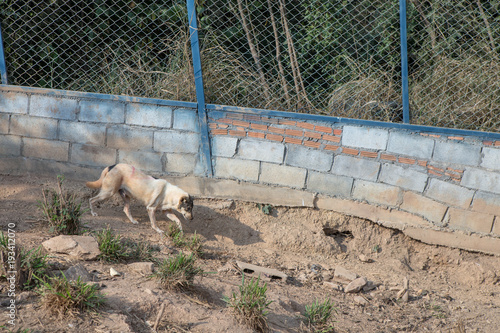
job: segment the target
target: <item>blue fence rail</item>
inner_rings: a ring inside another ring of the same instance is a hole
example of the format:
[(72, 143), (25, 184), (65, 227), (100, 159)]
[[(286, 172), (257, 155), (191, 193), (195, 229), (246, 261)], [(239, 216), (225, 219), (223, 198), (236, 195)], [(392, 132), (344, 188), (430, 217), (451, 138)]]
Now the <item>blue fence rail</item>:
[[(0, 2), (0, 69), (3, 84), (49, 88), (192, 102), (197, 102), (203, 135), (207, 136), (205, 108), (213, 106), (241, 109), (295, 112), (299, 114), (327, 116), (333, 121), (354, 121), (362, 124), (374, 121), (385, 126), (406, 127), (417, 130), (439, 128), (448, 132), (496, 136), (500, 130), (500, 0), (488, 1), (449, 0), (411, 1), (367, 0), (328, 2), (317, 0), (228, 0), (142, 0), (138, 1), (104, 0), (69, 4), (60, 0), (40, 0), (34, 7), (24, 2), (6, 1)], [(210, 146), (204, 146), (205, 155), (210, 156)]]

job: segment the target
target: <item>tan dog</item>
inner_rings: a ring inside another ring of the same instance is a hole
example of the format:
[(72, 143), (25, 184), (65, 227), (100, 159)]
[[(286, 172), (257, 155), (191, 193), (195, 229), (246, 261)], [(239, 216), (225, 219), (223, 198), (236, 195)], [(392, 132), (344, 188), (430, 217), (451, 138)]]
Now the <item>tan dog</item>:
[(156, 224), (155, 213), (158, 209), (165, 213), (168, 219), (176, 222), (182, 233), (182, 226), (179, 218), (175, 215), (174, 211), (179, 212), (185, 218), (191, 220), (192, 216), (193, 201), (190, 195), (178, 187), (171, 184), (163, 179), (157, 179), (143, 173), (132, 166), (127, 164), (117, 164), (106, 168), (102, 172), (100, 178), (96, 181), (86, 183), (87, 187), (96, 189), (97, 187), (101, 189), (98, 195), (89, 200), (91, 215), (97, 216), (92, 207), (93, 203), (104, 200), (109, 198), (118, 192), (124, 201), (124, 211), (129, 220), (134, 224), (139, 223), (130, 215), (130, 197), (140, 200), (146, 206), (151, 223), (152, 228), (159, 233), (164, 233)]

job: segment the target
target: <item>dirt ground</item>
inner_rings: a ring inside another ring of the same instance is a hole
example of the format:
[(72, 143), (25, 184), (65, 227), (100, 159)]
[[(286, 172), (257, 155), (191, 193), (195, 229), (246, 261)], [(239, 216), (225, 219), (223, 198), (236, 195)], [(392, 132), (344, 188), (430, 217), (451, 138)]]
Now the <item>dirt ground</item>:
[[(268, 298), (273, 301), (267, 318), (272, 332), (308, 332), (300, 320), (306, 304), (331, 298), (337, 310), (334, 326), (336, 332), (500, 332), (500, 258), (461, 250), (427, 245), (405, 237), (401, 232), (381, 227), (368, 221), (333, 212), (303, 208), (273, 207), (269, 216), (253, 203), (197, 198), (195, 202), (194, 220), (184, 223), (184, 231), (189, 236), (195, 232), (201, 236), (204, 255), (196, 264), (211, 274), (196, 280), (194, 289), (187, 292), (165, 291), (152, 279), (129, 271), (125, 264), (108, 264), (97, 261), (82, 261), (83, 265), (98, 278), (107, 302), (98, 315), (85, 314), (74, 318), (55, 319), (42, 311), (37, 294), (31, 292), (18, 295), (17, 326), (9, 328), (14, 333), (29, 328), (31, 332), (151, 332), (162, 303), (165, 310), (159, 322), (157, 332), (252, 332), (234, 321), (222, 298), (236, 291), (241, 282), (241, 274), (230, 265), (236, 260), (278, 270), (288, 275), (288, 280), (273, 279), (267, 282)], [(43, 188), (56, 188), (55, 178), (0, 175), (0, 227), (5, 232), (9, 223), (16, 223), (16, 242), (28, 248), (36, 247), (51, 237), (41, 219), (41, 213), (37, 206)], [(117, 197), (99, 206), (97, 218), (85, 213), (83, 221), (90, 230), (101, 230), (108, 225), (122, 237), (148, 241), (160, 247), (160, 256), (167, 257), (178, 251), (170, 242), (151, 229), (145, 208), (134, 202), (131, 213), (141, 224), (130, 224), (122, 211), (121, 199)], [(375, 289), (358, 293), (349, 294), (333, 289), (337, 283), (344, 286), (348, 283), (332, 276), (336, 267), (343, 267), (373, 282)], [(87, 202), (92, 193), (82, 182), (65, 180), (65, 188)], [(1, 325), (7, 325), (7, 282), (1, 280)], [(409, 301), (405, 302), (397, 297), (406, 277), (409, 281)], [(77, 263), (61, 257), (52, 257), (66, 268)], [(166, 230), (169, 224), (158, 213), (159, 227)], [(117, 277), (109, 276), (110, 266), (123, 274)]]

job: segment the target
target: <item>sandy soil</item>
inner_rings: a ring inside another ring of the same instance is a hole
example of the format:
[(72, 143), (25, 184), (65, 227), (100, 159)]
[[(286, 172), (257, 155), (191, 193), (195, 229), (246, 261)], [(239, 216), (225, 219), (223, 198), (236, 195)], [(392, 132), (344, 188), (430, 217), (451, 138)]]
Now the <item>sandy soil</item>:
[[(80, 262), (98, 278), (108, 302), (98, 315), (83, 314), (74, 318), (53, 319), (41, 309), (38, 296), (31, 292), (18, 295), (17, 327), (9, 328), (14, 332), (24, 327), (39, 332), (151, 332), (162, 303), (165, 309), (158, 326), (158, 332), (252, 332), (236, 322), (221, 299), (236, 291), (241, 282), (239, 271), (230, 267), (236, 260), (278, 270), (288, 275), (288, 280), (273, 279), (267, 282), (268, 298), (273, 301), (267, 318), (272, 332), (308, 332), (300, 319), (306, 305), (329, 298), (334, 301), (337, 311), (334, 325), (337, 332), (500, 332), (500, 261), (498, 257), (423, 244), (408, 238), (398, 231), (381, 227), (368, 221), (332, 212), (305, 208), (273, 207), (270, 215), (266, 215), (256, 204), (250, 203), (197, 198), (195, 202), (194, 219), (184, 224), (184, 231), (189, 236), (196, 232), (203, 240), (204, 256), (196, 263), (211, 274), (196, 280), (194, 289), (187, 292), (164, 291), (155, 280), (129, 271), (125, 264), (108, 264), (97, 261)], [(16, 223), (17, 242), (27, 248), (37, 247), (51, 236), (41, 219), (41, 213), (37, 207), (42, 188), (55, 188), (56, 179), (0, 175), (0, 227), (6, 232), (8, 223)], [(120, 198), (114, 198), (96, 208), (99, 216), (84, 215), (83, 221), (90, 230), (101, 230), (108, 225), (123, 237), (151, 242), (161, 249), (159, 256), (168, 257), (179, 250), (151, 229), (145, 208), (134, 202), (132, 215), (141, 222), (138, 226), (130, 224), (124, 215)], [(377, 287), (372, 290), (348, 295), (331, 287), (337, 284), (344, 286), (348, 283), (332, 276), (336, 267), (342, 267), (365, 277)], [(92, 192), (81, 182), (65, 180), (65, 189), (78, 195), (86, 203)], [(0, 281), (2, 310), (0, 326), (7, 325), (7, 284), (4, 278)], [(406, 277), (409, 281), (409, 299), (406, 303), (397, 297)], [(77, 263), (61, 257), (53, 257), (64, 269)], [(109, 277), (110, 266), (123, 273), (120, 277)], [(157, 214), (160, 228), (166, 230), (169, 223)], [(363, 255), (372, 262), (359, 260)]]

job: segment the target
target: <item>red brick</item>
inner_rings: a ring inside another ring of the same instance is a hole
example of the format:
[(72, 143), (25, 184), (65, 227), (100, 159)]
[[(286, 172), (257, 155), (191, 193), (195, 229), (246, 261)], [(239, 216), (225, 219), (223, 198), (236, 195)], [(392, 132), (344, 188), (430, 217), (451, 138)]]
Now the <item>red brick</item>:
[(380, 158), (384, 160), (396, 161), (397, 160), (396, 156), (387, 154), (381, 154)]
[(318, 148), (320, 147), (320, 143), (315, 141), (305, 140), (303, 144), (305, 146), (314, 148)]
[(283, 136), (279, 135), (272, 134), (268, 134), (267, 133), (266, 138), (270, 140), (282, 142), (283, 140)]
[(227, 132), (229, 132), (225, 129), (215, 129), (210, 132), (214, 135), (227, 135)]
[(435, 172), (431, 170), (428, 170), (428, 173), (434, 175), (438, 176), (442, 176), (442, 174)]
[(453, 179), (460, 179), (461, 177), (462, 176), (454, 173), (449, 172), (445, 172), (444, 175), (451, 177)]
[(435, 138), (440, 138), (441, 136), (442, 135), (430, 134), (427, 136)]
[(340, 129), (334, 129), (333, 131), (334, 135), (342, 135), (342, 130)]
[(487, 146), (492, 146), (493, 145), (493, 141), (483, 141), (483, 144)]
[(270, 123), (274, 124), (278, 124), (279, 122), (279, 120), (275, 118), (263, 117), (261, 117), (261, 121)]
[(355, 149), (349, 148), (344, 148), (346, 147), (342, 148), (342, 152), (346, 154), (353, 155), (358, 155), (359, 151)]
[(331, 134), (332, 132), (332, 128), (324, 126), (316, 126), (315, 130), (323, 133)]
[(223, 119), (219, 119), (218, 122), (220, 123), (233, 124), (233, 120), (225, 118), (221, 118)]
[(218, 127), (221, 128), (226, 129), (230, 126), (227, 124), (219, 124)]
[(256, 124), (252, 123), (250, 127), (253, 129), (260, 130), (262, 130), (267, 131), (268, 127), (267, 125), (260, 124)]
[(340, 146), (336, 145), (332, 145), (326, 144), (324, 148), (326, 150), (336, 151)]
[(453, 140), (460, 140), (458, 141), (464, 140), (464, 137), (453, 136), (449, 136), (451, 137), (448, 137), (448, 139)]
[(428, 169), (443, 173), (445, 170), (441, 168), (433, 167), (435, 166), (428, 165)]
[(265, 138), (265, 134), (261, 132), (257, 132), (249, 131), (248, 134), (249, 137), (259, 138), (263, 139)]
[(280, 128), (269, 126), (268, 130), (273, 133), (282, 134), (286, 133), (285, 132), (285, 129), (281, 128)]
[(322, 135), (319, 133), (314, 132), (310, 132), (306, 131), (304, 134), (305, 137), (313, 138), (317, 139), (321, 139)]
[(300, 139), (289, 137), (285, 137), (285, 143), (289, 143), (301, 145), (302, 143), (302, 139)]
[(215, 123), (209, 123), (209, 128), (212, 129), (216, 129), (217, 128), (217, 124)]
[(283, 119), (280, 119), (279, 122), (279, 124), (287, 125), (292, 126), (296, 126), (296, 121), (287, 120)]
[(285, 132), (286, 135), (299, 136), (303, 136), (303, 131), (300, 130), (286, 129)]
[(237, 119), (243, 119), (243, 116), (245, 115), (238, 113), (226, 113), (226, 117), (228, 118)]
[(328, 141), (335, 142), (339, 143), (341, 139), (342, 138), (338, 136), (326, 135), (326, 134), (322, 136), (323, 139)]
[(303, 122), (297, 122), (296, 126), (299, 127), (306, 129), (313, 130), (314, 130), (314, 124), (311, 124)]
[(229, 130), (229, 135), (234, 136), (242, 136), (242, 137), (246, 136), (246, 132), (244, 131)]
[(402, 157), (399, 157), (399, 161), (400, 163), (409, 164), (415, 164), (416, 160), (414, 159)]
[(360, 156), (365, 157), (373, 158), (377, 158), (378, 157), (378, 153), (377, 152), (361, 151)]
[(246, 120), (253, 121), (260, 121), (261, 119), (261, 117), (257, 115), (244, 115), (244, 117), (242, 117)]
[(250, 125), (250, 123), (248, 122), (238, 120), (234, 120), (233, 123), (233, 125), (238, 126), (245, 127), (249, 127)]
[(417, 163), (419, 166), (425, 166), (423, 167), (427, 166), (427, 163), (429, 163), (425, 160), (418, 160)]
[(494, 146), (500, 146), (500, 141), (495, 141)]
[(457, 173), (458, 173), (462, 174), (464, 171), (465, 170), (455, 169), (448, 167), (447, 170), (450, 171)]

